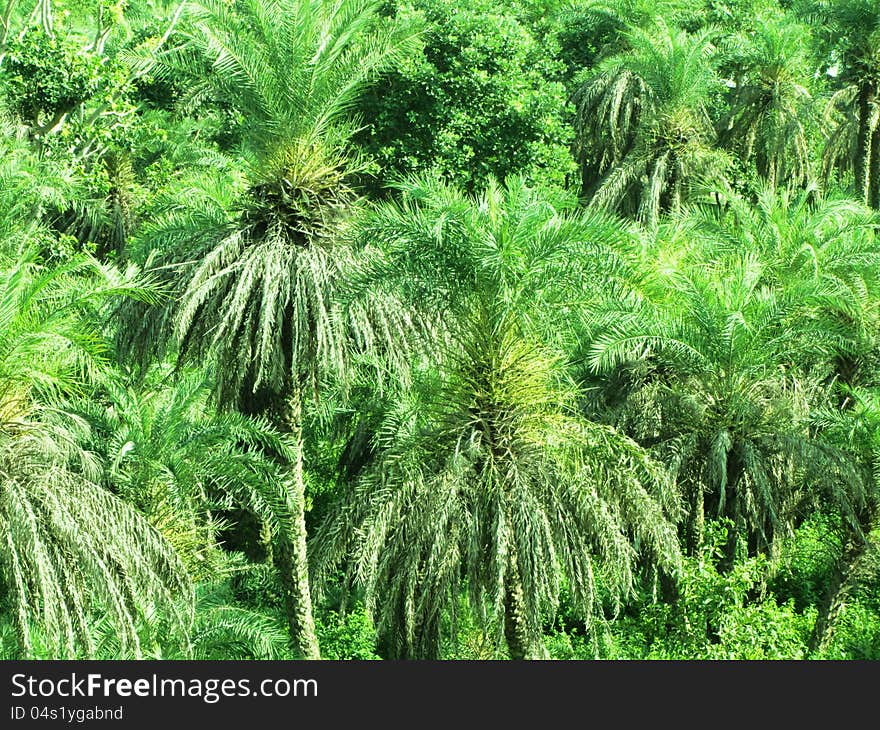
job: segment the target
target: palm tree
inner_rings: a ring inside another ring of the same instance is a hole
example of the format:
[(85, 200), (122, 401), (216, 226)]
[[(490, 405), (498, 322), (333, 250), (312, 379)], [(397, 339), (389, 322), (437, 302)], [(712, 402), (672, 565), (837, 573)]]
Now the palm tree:
[(69, 208), (74, 204), (80, 190), (76, 174), (71, 170), (70, 166), (41, 158), (13, 135), (12, 130), (3, 125), (0, 131), (0, 150), (2, 157), (0, 164), (0, 250), (9, 255), (38, 246), (51, 255), (50, 248), (58, 246), (58, 238), (48, 230), (56, 210)]
[(572, 73), (581, 68), (591, 67), (603, 58), (621, 53), (629, 47), (628, 34), (633, 27), (648, 28), (656, 22), (658, 18), (681, 27), (685, 21), (694, 20), (703, 13), (687, 0), (588, 0), (584, 2), (564, 4), (555, 13), (559, 39), (562, 45), (562, 56)]
[(880, 207), (880, 125), (878, 121), (877, 106), (880, 101), (880, 46), (877, 41), (880, 27), (880, 3), (875, 0), (841, 0), (829, 3), (818, 1), (812, 4), (811, 17), (823, 31), (828, 68), (834, 69), (836, 80), (840, 86), (829, 102), (829, 117), (837, 116), (838, 127), (830, 132), (825, 165), (827, 171), (836, 168), (853, 173), (856, 195), (865, 203), (875, 208)]
[[(878, 307), (876, 303), (880, 257), (876, 244), (876, 231), (880, 220), (872, 209), (841, 194), (821, 194), (813, 186), (800, 193), (775, 189), (766, 184), (755, 189), (753, 202), (731, 197), (729, 213), (719, 221), (714, 210), (704, 212), (699, 225), (713, 249), (723, 248), (754, 251), (766, 265), (764, 283), (792, 297), (812, 301), (812, 317), (821, 323), (827, 349), (819, 355), (820, 361), (801, 361), (800, 365), (829, 370), (829, 377), (846, 386), (857, 385), (860, 369), (870, 364), (877, 346)], [(830, 355), (831, 361), (820, 359)]]
[(800, 363), (828, 362), (836, 356), (840, 342), (822, 311), (840, 292), (824, 285), (835, 276), (807, 278), (780, 283), (781, 259), (792, 268), (791, 248), (777, 259), (742, 245), (719, 250), (719, 237), (707, 238), (710, 252), (670, 261), (662, 246), (646, 255), (645, 272), (624, 297), (619, 295), (592, 308), (584, 334), (588, 363), (594, 373), (621, 385), (609, 403), (617, 410), (613, 420), (654, 448), (675, 470), (687, 503), (686, 544), (691, 555), (699, 548), (705, 515), (714, 513), (732, 522), (722, 567), (731, 568), (740, 540), (745, 540), (750, 553), (773, 548), (776, 537), (789, 532), (808, 505), (814, 505), (821, 488), (835, 493), (844, 505), (861, 487), (846, 459), (816, 439), (810, 424), (813, 393), (823, 393), (822, 371), (800, 369)]
[(716, 80), (712, 64), (713, 48), (707, 31), (691, 36), (682, 31), (674, 31), (658, 20), (656, 27), (649, 31), (633, 27), (629, 36), (631, 49), (606, 59), (591, 72), (575, 94), (577, 149), (582, 171), (583, 193), (593, 207), (636, 215), (649, 225), (656, 225), (660, 212), (679, 209), (703, 181), (717, 188), (723, 179), (725, 156), (713, 149), (715, 135), (706, 107), (709, 92)]
[(282, 621), (270, 614), (229, 604), (222, 595), (216, 596), (208, 593), (197, 602), (195, 616), (190, 635), (192, 651), (180, 658), (191, 660), (280, 660), (289, 659), (289, 639)]
[(847, 409), (824, 409), (817, 420), (824, 438), (850, 455), (858, 465), (866, 486), (864, 494), (852, 511), (840, 513), (841, 550), (835, 558), (829, 579), (819, 603), (817, 617), (810, 639), (810, 650), (820, 651), (829, 645), (835, 626), (835, 621), (844, 607), (847, 598), (861, 584), (880, 574), (880, 546), (875, 532), (880, 525), (880, 434), (880, 400), (876, 391), (865, 388), (856, 388), (847, 392)]
[(692, 5), (684, 0), (661, 0), (655, 3), (648, 0), (589, 0), (579, 9), (593, 17), (603, 25), (610, 26), (620, 37), (619, 41), (624, 43), (627, 30), (633, 27), (648, 27), (660, 18), (665, 21), (678, 20), (693, 11)]
[[(233, 203), (232, 212), (210, 220), (190, 215), (187, 226), (172, 233), (176, 244), (165, 251), (171, 265), (183, 262), (178, 308), (169, 317), (181, 360), (212, 363), (218, 401), (247, 413), (266, 415), (293, 440), (288, 508), (296, 516), (293, 532), (274, 554), (284, 589), (292, 645), (301, 657), (318, 658), (307, 573), (303, 462), (303, 406), (326, 378), (345, 371), (351, 341), (360, 349), (379, 342), (387, 343), (396, 333), (393, 314), (361, 306), (342, 314), (334, 303), (352, 252), (341, 238), (358, 197), (348, 181), (355, 164), (346, 146), (352, 132), (344, 117), (365, 81), (413, 48), (413, 31), (379, 18), (374, 0), (348, 0), (333, 4), (312, 0), (243, 0), (233, 5), (207, 0), (191, 8), (191, 42), (199, 51), (196, 72), (206, 58), (214, 71), (205, 81), (244, 114), (243, 153), (248, 164), (244, 194)], [(189, 46), (170, 50), (163, 59), (177, 70), (189, 68), (193, 58)]]
[[(87, 404), (86, 413), (100, 434), (99, 447), (109, 465), (105, 476), (109, 488), (135, 507), (164, 535), (186, 566), (190, 579), (196, 584), (197, 602), (184, 657), (205, 658), (207, 653), (216, 658), (224, 650), (237, 657), (240, 651), (256, 658), (282, 658), (285, 654), (277, 642), (280, 627), (273, 616), (234, 605), (228, 590), (229, 578), (248, 566), (244, 560), (271, 554), (274, 535), (282, 542), (289, 540), (294, 521), (288, 511), (286, 471), (278, 462), (292, 460), (291, 445), (265, 419), (232, 412), (215, 412), (209, 407), (210, 383), (203, 373), (189, 372), (175, 379), (169, 367), (163, 365), (149, 372), (138, 388), (109, 381), (103, 395)], [(238, 524), (227, 517), (240, 515), (243, 510), (258, 517), (264, 529), (259, 545), (245, 545), (245, 556), (235, 552)], [(177, 647), (164, 645), (161, 649), (174, 651)]]
[[(0, 242), (8, 235), (18, 248), (27, 248), (31, 243), (41, 246), (46, 254), (58, 260), (94, 244), (100, 258), (105, 259), (109, 253), (121, 254), (132, 226), (136, 187), (130, 161), (125, 155), (105, 152), (98, 166), (87, 168), (68, 159), (38, 153), (13, 135), (11, 128), (0, 131), (0, 146), (4, 156), (0, 172)], [(107, 174), (110, 190), (106, 197), (95, 193), (93, 172)], [(64, 241), (46, 229), (67, 234)]]
[(560, 575), (564, 575), (586, 622), (598, 611), (597, 584), (600, 580), (618, 606), (632, 586), (638, 557), (674, 570), (678, 545), (663, 512), (664, 477), (642, 450), (610, 428), (578, 418), (559, 354), (541, 334), (565, 321), (564, 311), (581, 299), (591, 254), (621, 234), (616, 223), (595, 214), (573, 216), (541, 199), (516, 178), (503, 188), (493, 183), (479, 198), (470, 198), (430, 180), (401, 184), (402, 201), (378, 207), (361, 234), (386, 246), (368, 280), (406, 289), (409, 298), (436, 309), (444, 335), (438, 366), (428, 364), (415, 375), (415, 387), (391, 408), (378, 434), (379, 455), (322, 524), (312, 543), (318, 586), (341, 561), (349, 564), (394, 651), (405, 656), (438, 656), (444, 625), (466, 587), (473, 613), (495, 645), (516, 659), (543, 657), (542, 618), (552, 615), (559, 599)]
[(733, 86), (729, 113), (721, 125), (720, 140), (746, 163), (754, 163), (758, 173), (772, 186), (781, 185), (804, 187), (813, 179), (809, 138), (810, 96), (807, 52), (809, 37), (808, 29), (775, 10), (768, 10), (757, 16), (755, 30), (730, 36), (722, 47), (733, 76), (730, 82)]
[(755, 187), (748, 198), (729, 196), (725, 213), (712, 204), (692, 207), (687, 215), (667, 222), (645, 245), (646, 257), (627, 252), (628, 268), (615, 280), (621, 285), (614, 294), (622, 298), (638, 289), (644, 297), (660, 299), (675, 290), (675, 282), (667, 277), (680, 268), (696, 270), (707, 261), (751, 251), (761, 262), (761, 284), (782, 293), (787, 299), (809, 305), (813, 326), (823, 328), (823, 348), (801, 350), (800, 357), (816, 356), (814, 360), (800, 360), (800, 365), (829, 371), (829, 376), (848, 386), (855, 385), (859, 367), (869, 365), (876, 344), (878, 267), (880, 260), (876, 245), (877, 213), (841, 193), (822, 194), (814, 185), (803, 191), (777, 189), (766, 182)]
[(291, 460), (291, 449), (282, 436), (263, 419), (232, 412), (212, 413), (207, 404), (210, 387), (203, 373), (187, 373), (175, 380), (166, 366), (147, 374), (146, 381), (136, 388), (111, 381), (105, 386), (106, 394), (81, 406), (101, 437), (98, 446), (108, 461), (106, 480), (109, 488), (146, 516), (167, 538), (184, 561), (194, 582), (215, 580), (225, 567), (217, 536), (222, 526), (216, 515), (235, 508), (246, 509), (259, 516), (272, 532), (285, 534), (290, 528), (290, 517), (286, 514), (284, 474), (276, 459)]
[(105, 368), (98, 308), (112, 295), (142, 291), (130, 277), (122, 278), (89, 259), (76, 256), (63, 266), (47, 267), (30, 253), (13, 265), (5, 264), (0, 275), (0, 527), (5, 546), (0, 555), (6, 599), (14, 617), (21, 653), (28, 657), (40, 645), (55, 655), (94, 655), (95, 647), (89, 629), (90, 618), (103, 615), (117, 636), (123, 654), (141, 656), (140, 619), (158, 609), (170, 613), (172, 628), (185, 638), (192, 608), (192, 590), (187, 572), (173, 548), (138, 511), (100, 485), (100, 467), (93, 455), (78, 446), (86, 435), (87, 425), (65, 406), (65, 400), (84, 393), (89, 381)]

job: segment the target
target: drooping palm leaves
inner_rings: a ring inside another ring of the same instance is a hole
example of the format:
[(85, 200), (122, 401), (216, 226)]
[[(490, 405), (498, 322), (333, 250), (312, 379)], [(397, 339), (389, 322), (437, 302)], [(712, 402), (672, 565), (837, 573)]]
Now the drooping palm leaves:
[(799, 362), (803, 366), (829, 369), (829, 376), (846, 385), (855, 385), (859, 368), (870, 367), (877, 345), (877, 267), (880, 262), (876, 239), (878, 217), (869, 207), (840, 195), (821, 195), (814, 187), (800, 193), (788, 192), (767, 186), (757, 191), (752, 203), (737, 198), (731, 199), (729, 215), (716, 223), (714, 210), (703, 217), (700, 225), (712, 250), (753, 250), (765, 264), (765, 284), (810, 306), (809, 318), (816, 324), (804, 328), (808, 334), (813, 326), (821, 327), (825, 353), (816, 353), (818, 360), (809, 361), (807, 351), (801, 351)]
[(723, 187), (724, 156), (712, 147), (715, 135), (707, 110), (708, 93), (716, 81), (712, 65), (714, 50), (706, 31), (693, 36), (670, 28), (660, 21), (655, 28), (648, 30), (633, 28), (629, 36), (631, 48), (604, 61), (589, 74), (575, 95), (577, 140), (585, 195), (594, 207), (635, 215), (649, 225), (655, 225), (661, 212), (678, 209), (704, 182), (717, 191)]
[(622, 396), (634, 419), (648, 419), (638, 435), (652, 444), (677, 471), (688, 502), (687, 544), (691, 552), (698, 547), (704, 514), (728, 517), (735, 526), (727, 544), (726, 567), (732, 565), (739, 537), (751, 552), (770, 548), (776, 536), (787, 533), (820, 492), (833, 493), (846, 510), (859, 497), (860, 482), (845, 458), (816, 440), (809, 423), (812, 392), (819, 388), (827, 370), (801, 370), (796, 364), (831, 361), (844, 337), (838, 337), (826, 316), (830, 302), (845, 306), (837, 274), (791, 271), (806, 243), (800, 239), (798, 249), (761, 257), (750, 247), (736, 246), (726, 252), (710, 247), (714, 255), (660, 270), (648, 287), (633, 288), (628, 297), (608, 301), (594, 310), (590, 322), (589, 362), (595, 373), (627, 373)]
[[(609, 428), (577, 418), (558, 356), (539, 337), (549, 323), (531, 316), (538, 302), (561, 308), (574, 304), (588, 266), (587, 253), (619, 235), (605, 218), (568, 216), (540, 200), (517, 179), (494, 187), (472, 200), (428, 181), (402, 186), (404, 202), (381, 207), (367, 225), (365, 236), (385, 242), (385, 259), (378, 264), (392, 278), (405, 279), (416, 297), (426, 284), (446, 303), (438, 312), (450, 340), (440, 353), (440, 365), (418, 374), (419, 389), (414, 407), (394, 410), (386, 419), (378, 439), (380, 455), (321, 528), (314, 542), (319, 580), (339, 562), (348, 562), (394, 652), (404, 656), (437, 656), (447, 619), (463, 590), (490, 641), (516, 659), (543, 657), (542, 620), (558, 603), (561, 575), (565, 575), (580, 612), (588, 623), (597, 609), (599, 580), (619, 604), (631, 589), (638, 556), (674, 569), (677, 549), (659, 499), (665, 496), (663, 474), (635, 444)], [(550, 317), (559, 327), (558, 311)]]
[(769, 9), (756, 19), (756, 31), (729, 36), (723, 47), (734, 76), (730, 113), (723, 122), (720, 137), (746, 164), (753, 162), (759, 175), (768, 181), (770, 186), (782, 185), (803, 187), (813, 179), (809, 136), (811, 113), (807, 53), (809, 36), (806, 28)]
[(136, 510), (97, 484), (100, 477), (94, 458), (80, 448), (84, 423), (65, 410), (64, 400), (82, 393), (89, 377), (101, 372), (103, 356), (98, 314), (101, 302), (114, 293), (137, 292), (131, 279), (114, 279), (94, 261), (78, 258), (61, 267), (43, 267), (32, 256), (5, 267), (0, 275), (0, 531), (5, 543), (0, 559), (7, 599), (14, 614), (21, 652), (28, 656), (35, 641), (66, 657), (95, 652), (88, 626), (95, 616), (106, 615), (126, 655), (141, 655), (139, 623), (145, 612), (166, 611), (173, 627), (182, 633), (188, 623), (192, 597), (188, 574), (171, 546)]
[(821, 409), (818, 419), (823, 438), (852, 455), (866, 483), (865, 493), (851, 514), (842, 513), (839, 527), (841, 538), (841, 551), (836, 555), (829, 580), (818, 606), (818, 614), (810, 639), (810, 649), (822, 651), (831, 643), (836, 622), (845, 608), (847, 600), (856, 593), (862, 585), (869, 585), (880, 577), (880, 546), (877, 541), (878, 517), (880, 513), (880, 490), (877, 485), (880, 474), (880, 405), (876, 391), (864, 388), (848, 390), (845, 409)]
[(247, 509), (262, 518), (274, 533), (289, 530), (290, 517), (286, 511), (283, 470), (278, 467), (278, 459), (290, 459), (290, 445), (265, 420), (232, 412), (213, 413), (208, 406), (209, 387), (203, 374), (189, 373), (169, 384), (169, 371), (160, 367), (140, 389), (109, 382), (104, 404), (100, 401), (88, 408), (88, 416), (102, 434), (101, 447), (108, 461), (106, 479), (110, 489), (138, 508), (168, 539), (185, 562), (193, 582), (216, 580), (225, 567), (217, 533), (221, 526), (215, 515), (234, 508)]
[(828, 105), (827, 119), (837, 124), (830, 129), (824, 163), (825, 173), (835, 170), (852, 174), (856, 194), (861, 201), (875, 208), (880, 207), (880, 117), (878, 113), (878, 95), (880, 91), (880, 33), (880, 4), (874, 0), (844, 0), (833, 2), (816, 1), (808, 4), (808, 17), (821, 30), (817, 34), (829, 61), (829, 70), (833, 68), (836, 87)]

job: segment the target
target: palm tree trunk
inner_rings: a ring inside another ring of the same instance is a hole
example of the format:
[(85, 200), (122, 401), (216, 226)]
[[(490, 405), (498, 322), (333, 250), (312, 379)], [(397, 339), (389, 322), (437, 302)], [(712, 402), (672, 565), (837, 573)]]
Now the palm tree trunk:
[(288, 497), (288, 505), (290, 512), (290, 529), (280, 536), (280, 545), (274, 557), (281, 584), (292, 650), (303, 659), (319, 659), (320, 655), (315, 629), (309, 585), (306, 540), (303, 457), (302, 400), (302, 385), (297, 381), (281, 419), (293, 440), (295, 451), (292, 475), (293, 492)]
[(719, 563), (719, 572), (726, 573), (733, 569), (735, 561), (738, 540), (742, 525), (740, 502), (738, 491), (738, 483), (742, 474), (742, 465), (733, 448), (728, 455), (727, 466), (727, 488), (726, 507), (723, 514), (733, 522), (724, 545), (722, 557)]
[(857, 103), (858, 125), (854, 166), (854, 174), (856, 191), (863, 202), (867, 203), (869, 195), (868, 186), (869, 181), (868, 166), (869, 151), (871, 131), (870, 126), (872, 89), (870, 84), (864, 82), (858, 89)]
[(871, 133), (868, 170), (868, 187), (869, 193), (868, 200), (868, 204), (875, 209), (880, 208), (880, 126), (875, 125)]
[[(836, 620), (844, 607), (847, 597), (857, 581), (858, 567), (871, 548), (871, 543), (862, 535), (857, 534), (851, 529), (840, 556), (836, 561), (832, 575), (818, 607), (818, 614), (808, 644), (809, 652), (814, 653), (826, 647), (830, 641)], [(865, 533), (869, 530), (870, 519), (859, 520)]]
[(702, 546), (705, 518), (704, 496), (702, 486), (697, 480), (693, 480), (688, 489), (688, 497), (689, 507), (685, 529), (686, 554), (690, 557), (696, 556)]
[(505, 577), (504, 620), (504, 631), (510, 657), (514, 660), (535, 659), (544, 658), (536, 648), (529, 631), (525, 610), (522, 584), (515, 554), (508, 557), (507, 573)]

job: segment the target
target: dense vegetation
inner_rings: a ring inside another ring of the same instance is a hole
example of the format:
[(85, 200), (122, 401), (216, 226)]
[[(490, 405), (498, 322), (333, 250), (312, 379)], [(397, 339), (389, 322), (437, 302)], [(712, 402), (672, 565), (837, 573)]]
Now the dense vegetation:
[(880, 0), (182, 0), (5, 0), (0, 39), (0, 653), (4, 658), (647, 658), (878, 659), (880, 648)]

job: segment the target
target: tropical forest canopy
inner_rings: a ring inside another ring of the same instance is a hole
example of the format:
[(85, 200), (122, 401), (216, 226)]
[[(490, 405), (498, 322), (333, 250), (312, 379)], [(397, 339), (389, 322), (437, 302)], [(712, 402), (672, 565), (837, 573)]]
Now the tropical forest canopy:
[(4, 658), (878, 659), (880, 647), (880, 0), (3, 0), (0, 36), (0, 653)]

